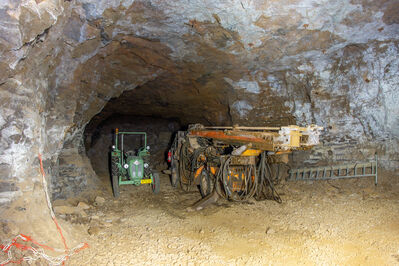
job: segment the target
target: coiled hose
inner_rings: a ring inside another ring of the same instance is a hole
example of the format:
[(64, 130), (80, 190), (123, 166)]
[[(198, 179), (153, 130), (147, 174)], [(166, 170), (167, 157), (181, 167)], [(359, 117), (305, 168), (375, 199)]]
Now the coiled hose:
[(247, 200), (255, 195), (257, 190), (258, 182), (258, 176), (255, 165), (247, 165), (243, 166), (243, 171), (244, 179), (242, 183), (241, 190), (236, 192), (232, 191), (228, 183), (229, 177), (232, 173), (231, 169), (231, 155), (221, 159), (221, 163), (220, 168), (217, 174), (215, 182), (216, 191), (220, 197), (230, 200), (235, 201), (242, 201)]
[[(202, 154), (203, 154), (206, 148), (205, 147), (201, 147), (197, 149), (196, 148), (192, 154), (188, 150), (188, 146), (187, 142), (186, 142), (182, 144), (180, 151), (179, 171), (180, 181), (182, 189), (189, 192), (194, 182), (194, 174), (198, 168), (205, 164), (205, 162), (199, 162), (198, 158)], [(183, 177), (187, 182), (187, 183), (183, 182)]]

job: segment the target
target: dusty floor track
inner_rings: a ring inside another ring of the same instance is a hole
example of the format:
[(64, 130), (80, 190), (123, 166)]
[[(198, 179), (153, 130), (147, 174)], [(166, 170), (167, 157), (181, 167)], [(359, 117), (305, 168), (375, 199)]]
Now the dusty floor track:
[(90, 248), (74, 256), (68, 261), (67, 265), (205, 265), (213, 264), (226, 265), (364, 265), (399, 265), (399, 184), (374, 187), (371, 180), (354, 180), (336, 181), (331, 185), (325, 182), (309, 184), (301, 183), (287, 183), (280, 185), (279, 189), (284, 203), (280, 204), (272, 201), (251, 201), (244, 203), (234, 203), (223, 201), (200, 212), (187, 212), (187, 208), (199, 199), (199, 193), (187, 193), (170, 188), (167, 176), (162, 176), (162, 188), (160, 194), (152, 195), (148, 186), (135, 187), (123, 186), (120, 199), (114, 200), (109, 191), (105, 193), (106, 202), (101, 206), (93, 207), (87, 210), (88, 217), (80, 220), (76, 218), (70, 222), (79, 222), (88, 228), (90, 234), (82, 235), (82, 240), (88, 241)]

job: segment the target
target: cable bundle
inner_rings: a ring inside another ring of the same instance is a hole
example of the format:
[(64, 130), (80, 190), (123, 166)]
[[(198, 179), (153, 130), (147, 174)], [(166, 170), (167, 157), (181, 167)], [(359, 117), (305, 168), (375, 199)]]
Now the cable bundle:
[[(215, 179), (216, 185), (215, 185), (217, 193), (222, 197), (234, 201), (242, 201), (247, 200), (255, 195), (257, 190), (258, 182), (258, 176), (255, 165), (232, 166), (231, 163), (232, 156), (228, 156), (226, 157), (222, 157), (220, 167)], [(241, 175), (243, 175), (242, 185), (239, 191), (232, 191), (229, 183), (229, 179), (233, 177), (231, 175), (234, 169), (236, 171), (238, 167), (242, 167)]]
[(273, 180), (278, 181), (279, 171), (278, 172), (277, 176), (273, 178), (272, 176), (272, 172), (270, 166), (267, 162), (267, 156), (266, 152), (262, 152), (258, 166), (259, 176), (259, 188), (258, 190), (255, 198), (258, 200), (272, 199), (279, 203), (283, 203), (282, 202), (281, 198), (276, 190), (275, 190)]

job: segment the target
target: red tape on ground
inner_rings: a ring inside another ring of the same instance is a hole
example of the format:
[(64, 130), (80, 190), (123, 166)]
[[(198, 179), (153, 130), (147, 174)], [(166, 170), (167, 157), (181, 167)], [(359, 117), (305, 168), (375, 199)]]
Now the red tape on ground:
[[(24, 250), (37, 251), (31, 246), (25, 245), (17, 242), (18, 238), (22, 239), (22, 241), (26, 242), (30, 242), (35, 245), (48, 250), (54, 251), (54, 248), (39, 243), (29, 236), (21, 234), (11, 240), (11, 244), (7, 246), (0, 244), (0, 248), (4, 253), (8, 253), (13, 246), (20, 250)], [(57, 230), (59, 233), (64, 246), (64, 251), (67, 255), (69, 253), (69, 249), (66, 242), (65, 238), (59, 225), (55, 217), (52, 212), (51, 208), (51, 204), (52, 203), (48, 202), (49, 208), (52, 215), (52, 219), (56, 226)], [(18, 264), (22, 263), (24, 261), (24, 257), (17, 260), (10, 260), (4, 263), (0, 264), (0, 266), (6, 265), (11, 263)], [(45, 179), (45, 174), (41, 154), (39, 154), (40, 168), (43, 179)], [(83, 246), (73, 251), (74, 255), (75, 254), (89, 247), (88, 243), (83, 243)], [(61, 262), (64, 266), (65, 261), (70, 257), (65, 255), (65, 259)], [(46, 198), (48, 201), (48, 193), (45, 187)]]

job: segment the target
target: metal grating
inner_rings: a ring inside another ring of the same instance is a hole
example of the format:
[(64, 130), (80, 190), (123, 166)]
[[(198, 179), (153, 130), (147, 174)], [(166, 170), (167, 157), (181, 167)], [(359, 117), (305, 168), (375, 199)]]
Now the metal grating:
[(311, 181), (322, 180), (345, 179), (353, 178), (374, 177), (375, 185), (377, 185), (378, 181), (378, 159), (376, 154), (375, 160), (371, 162), (340, 165), (335, 166), (323, 167), (303, 168), (291, 169), (289, 172), (289, 181), (296, 181), (300, 180), (304, 181), (308, 180)]

